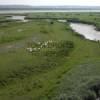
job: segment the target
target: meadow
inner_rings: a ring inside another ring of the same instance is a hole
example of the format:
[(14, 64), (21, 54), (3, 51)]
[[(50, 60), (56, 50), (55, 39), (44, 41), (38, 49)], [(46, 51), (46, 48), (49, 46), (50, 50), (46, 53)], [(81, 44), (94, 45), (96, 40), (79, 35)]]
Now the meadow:
[[(100, 13), (32, 13), (28, 14), (24, 14), (29, 21), (28, 22), (24, 22), (12, 20), (7, 20), (5, 17), (10, 15), (0, 15), (0, 100), (96, 100), (96, 98), (100, 96), (100, 76), (100, 41), (92, 41), (88, 40), (74, 32), (69, 25), (69, 20), (65, 23), (60, 22), (56, 19), (63, 19), (76, 21), (80, 21), (85, 23), (92, 24), (96, 25), (97, 29), (100, 30)], [(97, 93), (93, 87), (97, 87), (98, 92)]]

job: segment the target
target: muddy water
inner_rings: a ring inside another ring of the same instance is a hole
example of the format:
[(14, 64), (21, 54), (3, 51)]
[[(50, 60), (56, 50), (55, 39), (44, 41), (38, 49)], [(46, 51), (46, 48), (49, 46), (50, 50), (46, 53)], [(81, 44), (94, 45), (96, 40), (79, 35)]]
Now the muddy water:
[(76, 32), (79, 34), (83, 35), (86, 39), (93, 40), (97, 41), (100, 40), (100, 31), (97, 31), (95, 26), (86, 24), (78, 23), (70, 23), (71, 28)]

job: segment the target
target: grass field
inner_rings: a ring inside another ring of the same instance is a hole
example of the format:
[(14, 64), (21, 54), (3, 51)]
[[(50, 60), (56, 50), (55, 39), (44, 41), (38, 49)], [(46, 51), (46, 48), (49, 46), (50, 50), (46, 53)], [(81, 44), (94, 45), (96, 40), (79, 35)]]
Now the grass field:
[[(97, 95), (94, 90), (89, 89), (95, 85), (100, 84), (100, 48), (100, 43), (98, 42), (87, 40), (77, 35), (71, 29), (68, 22), (64, 23), (58, 22), (57, 20), (51, 19), (40, 19), (38, 18), (44, 17), (53, 18), (51, 17), (60, 18), (62, 17), (68, 19), (80, 20), (89, 23), (95, 24), (99, 30), (100, 26), (100, 13), (36, 13), (32, 14), (26, 14), (28, 18), (33, 18), (35, 17), (39, 19), (33, 19), (28, 22), (8, 21), (4, 21), (2, 22), (1, 20), (6, 20), (4, 15), (0, 15), (0, 50), (0, 100), (96, 100)], [(89, 98), (91, 97), (92, 99)]]

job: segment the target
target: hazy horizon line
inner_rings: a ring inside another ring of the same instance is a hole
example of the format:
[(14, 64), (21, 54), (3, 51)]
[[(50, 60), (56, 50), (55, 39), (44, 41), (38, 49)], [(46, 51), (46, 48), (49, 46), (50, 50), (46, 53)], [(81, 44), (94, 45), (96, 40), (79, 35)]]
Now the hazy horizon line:
[(100, 5), (35, 5), (23, 4), (0, 4), (1, 5), (6, 5), (4, 6), (9, 5), (14, 5), (18, 6), (16, 5), (28, 6), (90, 6), (88, 7), (95, 6), (99, 6), (100, 8)]

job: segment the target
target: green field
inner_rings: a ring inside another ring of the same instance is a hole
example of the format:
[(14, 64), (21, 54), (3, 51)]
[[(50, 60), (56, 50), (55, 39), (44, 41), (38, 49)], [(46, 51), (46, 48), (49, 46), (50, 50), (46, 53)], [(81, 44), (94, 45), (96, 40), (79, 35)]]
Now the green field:
[[(35, 13), (31, 14), (26, 14), (27, 18), (32, 19), (27, 22), (22, 22), (16, 21), (6, 20), (6, 15), (0, 15), (0, 100), (96, 100), (97, 95), (94, 89), (90, 89), (91, 87), (96, 86), (100, 89), (100, 42), (93, 41), (87, 40), (73, 32), (69, 25), (69, 22), (63, 23), (59, 22), (55, 19), (51, 18), (66, 18), (66, 20), (71, 19), (93, 24), (97, 26), (97, 29), (100, 29), (100, 13)], [(49, 19), (40, 19), (45, 17)], [(100, 91), (99, 94), (100, 96)]]

